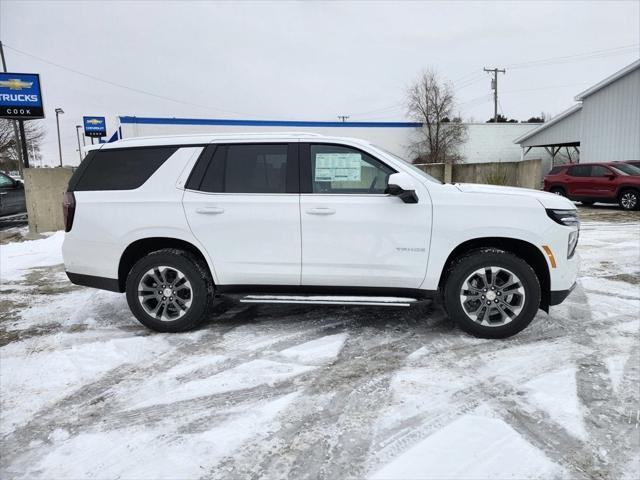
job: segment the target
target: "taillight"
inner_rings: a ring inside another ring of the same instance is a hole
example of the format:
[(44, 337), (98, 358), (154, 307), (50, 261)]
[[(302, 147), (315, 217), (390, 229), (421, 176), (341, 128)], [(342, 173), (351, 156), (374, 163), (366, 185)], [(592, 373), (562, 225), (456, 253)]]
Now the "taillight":
[(63, 212), (64, 218), (65, 232), (69, 232), (72, 228), (74, 217), (76, 204), (75, 199), (73, 192), (65, 192), (63, 199)]

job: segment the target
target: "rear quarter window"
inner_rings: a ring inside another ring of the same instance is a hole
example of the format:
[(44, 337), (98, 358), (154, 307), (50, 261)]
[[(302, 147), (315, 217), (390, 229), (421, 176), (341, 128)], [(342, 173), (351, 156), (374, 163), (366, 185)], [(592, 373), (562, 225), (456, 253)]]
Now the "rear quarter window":
[(146, 182), (151, 175), (171, 156), (177, 151), (178, 147), (148, 147), (143, 148), (115, 149), (99, 150), (90, 152), (76, 171), (69, 182), (69, 191), (131, 190), (138, 188)]

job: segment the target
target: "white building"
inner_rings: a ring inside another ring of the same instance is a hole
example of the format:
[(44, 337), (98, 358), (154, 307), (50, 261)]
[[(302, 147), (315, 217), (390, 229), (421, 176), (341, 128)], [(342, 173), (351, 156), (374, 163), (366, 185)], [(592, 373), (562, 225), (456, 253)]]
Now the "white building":
[[(324, 135), (362, 138), (409, 160), (409, 147), (416, 137), (417, 130), (422, 124), (410, 122), (341, 122), (245, 120), (172, 118), (121, 116), (119, 131), (122, 138), (162, 135), (213, 133), (295, 131), (319, 133)], [(521, 161), (521, 148), (513, 143), (514, 139), (535, 128), (541, 124), (519, 123), (467, 123), (467, 139), (459, 150), (466, 163)], [(536, 158), (551, 159), (548, 154), (543, 151)]]
[(562, 150), (579, 153), (579, 162), (640, 160), (640, 59), (577, 95), (575, 99), (578, 103), (549, 121), (517, 138), (515, 142), (523, 148), (523, 156), (535, 149), (529, 156), (539, 158), (538, 150), (543, 149), (554, 157)]

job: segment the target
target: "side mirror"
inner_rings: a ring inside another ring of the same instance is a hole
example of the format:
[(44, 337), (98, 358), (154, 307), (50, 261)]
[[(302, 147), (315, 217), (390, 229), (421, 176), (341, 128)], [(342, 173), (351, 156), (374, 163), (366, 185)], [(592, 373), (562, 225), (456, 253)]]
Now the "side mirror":
[(23, 182), (19, 180), (15, 180), (14, 187), (14, 188), (19, 190), (24, 188), (24, 186)]
[(386, 192), (391, 195), (399, 197), (404, 203), (418, 203), (419, 199), (415, 191), (415, 184), (413, 179), (409, 174), (402, 172), (396, 173), (389, 176), (388, 185)]
[(617, 176), (613, 174), (609, 174), (605, 176), (610, 180), (614, 180), (616, 177)]

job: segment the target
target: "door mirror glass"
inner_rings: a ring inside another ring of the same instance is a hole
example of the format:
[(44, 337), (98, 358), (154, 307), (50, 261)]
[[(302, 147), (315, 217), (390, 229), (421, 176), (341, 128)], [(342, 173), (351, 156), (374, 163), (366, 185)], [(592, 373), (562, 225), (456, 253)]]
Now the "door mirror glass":
[(415, 182), (411, 176), (404, 172), (390, 174), (388, 181), (388, 186), (386, 192), (391, 195), (399, 197), (404, 203), (418, 203), (418, 197), (415, 191)]

